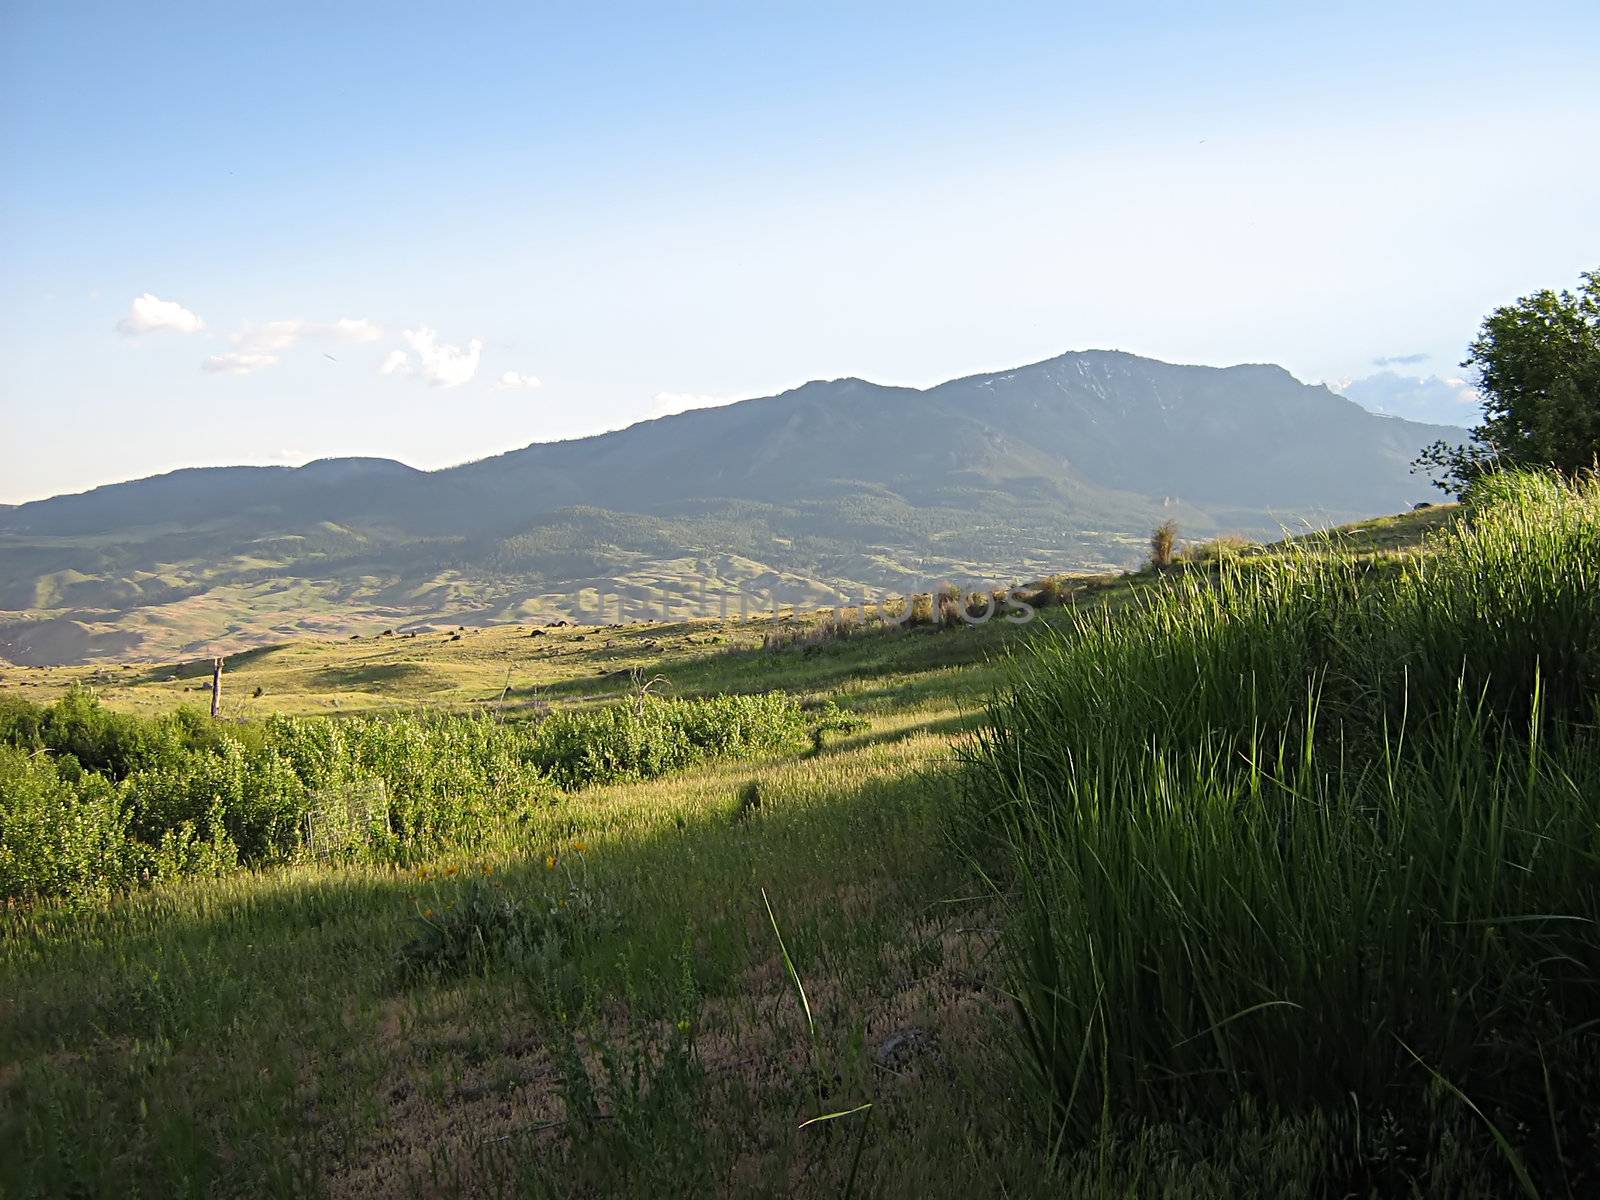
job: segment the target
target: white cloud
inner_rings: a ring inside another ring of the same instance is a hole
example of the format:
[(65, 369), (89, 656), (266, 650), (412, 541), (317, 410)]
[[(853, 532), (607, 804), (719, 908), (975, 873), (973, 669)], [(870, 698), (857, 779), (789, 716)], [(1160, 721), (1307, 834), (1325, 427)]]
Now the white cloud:
[(654, 395), (648, 418), (654, 418), (696, 409), (718, 407), (733, 403), (742, 397), (736, 396), (674, 392), (660, 392)]
[(319, 323), (296, 319), (273, 320), (259, 326), (248, 326), (231, 336), (230, 341), (243, 352), (266, 353), (288, 350), (302, 340), (308, 340), (358, 343), (376, 341), (384, 335), (378, 323), (365, 319), (342, 318), (331, 323)]
[(377, 323), (365, 318), (359, 319), (341, 318), (333, 323), (330, 329), (334, 336), (346, 342), (369, 342), (379, 340), (383, 335), (383, 330)]
[(509, 390), (518, 389), (529, 390), (539, 388), (543, 383), (537, 376), (510, 371), (501, 373), (495, 385), (496, 390)]
[(466, 348), (440, 343), (434, 330), (426, 327), (403, 332), (404, 339), (416, 357), (417, 363), (414, 369), (407, 353), (399, 350), (391, 351), (380, 368), (382, 374), (416, 374), (434, 386), (453, 388), (469, 382), (477, 373), (484, 343), (479, 339), (471, 339)]
[(212, 373), (223, 373), (239, 375), (247, 374), (275, 365), (279, 360), (276, 355), (244, 352), (226, 352), (208, 357), (201, 365), (203, 370)]
[(256, 352), (261, 353), (286, 350), (292, 347), (301, 335), (304, 322), (297, 320), (274, 320), (259, 326), (248, 327), (232, 335), (230, 340), (244, 352)]
[(1465, 426), (1476, 425), (1481, 417), (1483, 398), (1469, 380), (1459, 377), (1418, 377), (1383, 370), (1374, 375), (1330, 381), (1330, 388), (1374, 412), (1418, 421)]
[(281, 355), (303, 341), (354, 343), (375, 341), (382, 337), (382, 328), (372, 320), (343, 318), (330, 323), (311, 322), (296, 318), (275, 320), (257, 325), (248, 325), (228, 337), (235, 350), (206, 358), (201, 369), (215, 373), (246, 374), (276, 365)]
[(126, 335), (134, 336), (161, 331), (170, 331), (185, 334), (196, 333), (204, 328), (204, 321), (196, 314), (175, 301), (163, 300), (150, 293), (145, 293), (132, 301), (128, 314), (118, 322), (117, 329)]

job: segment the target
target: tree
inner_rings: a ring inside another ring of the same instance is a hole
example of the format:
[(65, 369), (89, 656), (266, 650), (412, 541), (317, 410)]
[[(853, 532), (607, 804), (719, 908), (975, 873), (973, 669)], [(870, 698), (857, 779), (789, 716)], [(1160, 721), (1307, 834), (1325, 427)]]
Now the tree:
[(1501, 467), (1549, 466), (1569, 475), (1595, 466), (1600, 456), (1600, 269), (1583, 273), (1577, 292), (1543, 290), (1496, 309), (1484, 321), (1461, 366), (1476, 369), (1485, 417), (1465, 446), (1439, 441), (1425, 449), (1412, 468), (1438, 475), (1434, 484), (1447, 492), (1459, 492), (1484, 470)]

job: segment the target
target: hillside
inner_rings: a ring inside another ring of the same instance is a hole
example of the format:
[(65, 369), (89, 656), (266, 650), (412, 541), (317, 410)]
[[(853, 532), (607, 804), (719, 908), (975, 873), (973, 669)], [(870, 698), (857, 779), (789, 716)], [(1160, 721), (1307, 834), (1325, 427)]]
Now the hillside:
[(543, 444), (433, 473), (378, 459), (327, 459), (298, 468), (242, 467), (187, 470), (0, 510), (0, 654), (26, 664), (148, 659), (268, 644), (299, 634), (343, 634), (425, 622), (472, 625), (594, 613), (602, 596), (619, 597), (626, 615), (703, 613), (709, 603), (815, 603), (949, 578), (974, 583), (1131, 564), (1150, 525), (1171, 516), (1188, 532), (1270, 535), (1286, 527), (1351, 520), (1403, 507), (1428, 493), (1407, 467), (1421, 445), (1460, 431), (1383, 417), (1272, 366), (1194, 367), (1093, 350), (919, 390), (846, 379), (808, 384), (780, 395), (666, 417), (595, 437)]
[[(1039, 585), (1036, 619), (820, 633), (823, 614), (605, 629), (563, 627), (293, 643), (230, 664), (226, 722), (172, 713), (202, 683), (198, 669), (21, 668), (0, 690), (0, 897), (0, 1106), (0, 1193), (22, 1196), (215, 1193), (294, 1196), (743, 1195), (1006, 1196), (1585, 1195), (1595, 1190), (1595, 886), (1595, 488), (1527, 478), (1445, 505), (1272, 546), (1188, 544), (1172, 568)], [(387, 708), (386, 719), (269, 716)], [(1089, 1020), (1100, 1030), (1100, 1062), (1079, 1067)], [(594, 769), (576, 782), (547, 766), (576, 760)], [(68, 685), (93, 680), (105, 707)], [(1031, 790), (993, 804), (1021, 776)]]
[[(245, 651), (228, 659), (224, 675), (223, 716), (247, 721), (273, 714), (394, 713), (491, 707), (506, 715), (568, 702), (604, 702), (633, 694), (641, 679), (661, 679), (674, 695), (705, 695), (781, 688), (803, 692), (901, 676), (929, 678), (928, 672), (961, 668), (961, 690), (975, 696), (999, 679), (989, 664), (1001, 651), (1060, 620), (1062, 608), (1043, 605), (1034, 621), (1020, 626), (998, 618), (953, 628), (870, 631), (844, 641), (808, 639), (835, 619), (834, 610), (800, 608), (744, 619), (701, 618), (614, 626), (519, 624), (334, 638), (302, 637)], [(50, 701), (83, 684), (117, 710), (149, 715), (208, 704), (212, 662), (198, 658), (147, 664), (11, 667), (0, 676), (0, 691), (38, 702)], [(1450, 526), (1460, 514), (1456, 505), (1439, 505), (1342, 527), (1337, 536), (1350, 552), (1386, 560), (1420, 551), (1426, 537)], [(1061, 598), (1070, 606), (1122, 604), (1137, 592), (1163, 581), (1160, 572), (1062, 578)], [(1179, 554), (1204, 555), (1204, 545), (1181, 548)], [(776, 642), (783, 651), (763, 653)]]

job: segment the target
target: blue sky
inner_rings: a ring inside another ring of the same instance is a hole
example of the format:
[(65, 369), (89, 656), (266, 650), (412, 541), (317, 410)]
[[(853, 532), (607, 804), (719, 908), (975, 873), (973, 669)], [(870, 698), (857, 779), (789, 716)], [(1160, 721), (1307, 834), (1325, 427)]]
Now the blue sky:
[(1600, 263), (1600, 5), (1330, 6), (1308, 15), (1270, 6), (723, 6), (93, 5), (0, 3), (0, 503), (191, 465), (378, 453), (428, 468), (841, 374), (916, 385), (1097, 346), (1192, 362), (1279, 361), (1303, 378), (1337, 380), (1374, 373), (1376, 359), (1414, 359), (1392, 370), (1449, 376), (1485, 310), (1539, 286), (1566, 286)]

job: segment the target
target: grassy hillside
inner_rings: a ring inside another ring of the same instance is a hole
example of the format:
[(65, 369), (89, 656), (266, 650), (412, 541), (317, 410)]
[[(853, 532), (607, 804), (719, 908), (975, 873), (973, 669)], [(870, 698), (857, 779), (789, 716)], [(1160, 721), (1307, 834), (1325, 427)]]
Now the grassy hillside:
[[(835, 686), (845, 678), (897, 676), (948, 667), (975, 667), (1033, 628), (996, 620), (952, 630), (908, 629), (905, 634), (833, 643), (784, 654), (748, 653), (775, 639), (827, 624), (835, 611), (798, 605), (741, 619), (737, 604), (729, 603), (730, 617), (574, 625), (562, 618), (483, 625), (447, 624), (405, 633), (386, 627), (344, 637), (296, 638), (230, 655), (225, 666), (224, 716), (245, 720), (273, 713), (370, 712), (489, 705), (512, 712), (545, 702), (622, 696), (635, 684), (630, 672), (664, 675), (673, 690), (692, 694), (784, 688), (803, 690)], [(8, 667), (0, 671), (0, 687), (40, 701), (57, 697), (75, 684), (89, 684), (112, 707), (146, 714), (209, 704), (211, 661), (207, 656), (163, 662), (59, 667)], [(1445, 505), (1350, 525), (1341, 532), (1349, 551), (1373, 557), (1414, 552), (1425, 534), (1449, 524), (1458, 510)], [(1132, 589), (1150, 584), (1154, 576), (1110, 574), (1063, 577), (1068, 596), (1117, 603)], [(963, 675), (964, 692), (975, 696), (995, 677), (986, 670)], [(1060, 618), (1047, 607), (1041, 611), (1041, 627)], [(1189, 553), (1213, 545), (1198, 540)]]
[[(78, 541), (0, 534), (0, 603), (0, 657), (29, 664), (142, 662), (273, 645), (288, 638), (560, 619), (594, 621), (603, 607), (609, 618), (644, 619), (662, 612), (684, 617), (830, 602), (925, 588), (938, 578), (993, 583), (1051, 571), (1109, 569), (1136, 560), (1140, 538), (1128, 528), (1065, 535), (1044, 522), (996, 516), (987, 548), (954, 533), (971, 515), (954, 509), (905, 513), (904, 528), (869, 530), (858, 542), (853, 532), (820, 536), (802, 512), (782, 512), (760, 536), (724, 536), (744, 515), (738, 506), (707, 517), (674, 521), (657, 534), (654, 519), (589, 510), (548, 514), (531, 530), (476, 545), (450, 540), (421, 545), (379, 539), (346, 554), (307, 555), (297, 535), (256, 539), (242, 551), (221, 544), (213, 556), (186, 546), (171, 558), (151, 556), (138, 542), (86, 552)], [(923, 530), (930, 521), (943, 521), (943, 529)]]
[[(1366, 523), (1335, 543), (1191, 546), (1192, 566), (1053, 584), (1036, 621), (821, 636), (819, 618), (598, 629), (518, 629), (289, 644), (230, 665), (232, 714), (279, 703), (302, 712), (487, 709), (459, 756), (503, 772), (552, 739), (529, 719), (547, 712), (654, 715), (666, 699), (781, 690), (814, 722), (824, 700), (863, 720), (790, 749), (718, 748), (688, 770), (552, 793), (536, 777), (483, 793), (491, 808), (466, 841), (397, 855), (380, 846), (344, 858), (308, 846), (261, 870), (206, 863), (113, 899), (14, 904), (0, 920), (0, 1193), (19, 1196), (72, 1194), (485, 1195), (1427, 1195), (1578, 1194), (1593, 1180), (1593, 1044), (1580, 1010), (1594, 995), (1594, 793), (1540, 791), (1592, 775), (1595, 757), (1570, 696), (1593, 695), (1594, 583), (1563, 549), (1593, 550), (1596, 501), (1541, 495), (1517, 529), (1448, 507)], [(1292, 679), (1311, 663), (1345, 726), (1344, 761), (1357, 767), (1371, 747), (1376, 689), (1339, 690), (1364, 676), (1327, 647), (1361, 648), (1362, 662), (1418, 666), (1416, 630), (1446, 628), (1428, 597), (1446, 600), (1470, 647), (1490, 628), (1513, 663), (1530, 630), (1570, 649), (1547, 702), (1546, 767), (1530, 772), (1525, 733), (1495, 723), (1521, 692), (1510, 681), (1445, 755), (1426, 729), (1395, 770), (1357, 773), (1419, 802), (1401, 858), (1371, 840), (1406, 814), (1369, 792), (1327, 793), (1327, 826), (1284, 824), (1284, 786), (1339, 777), (1328, 761), (1294, 761), (1292, 738), (1240, 774), (1218, 744), (1207, 774), (1178, 770), (1206, 739), (1183, 730), (1236, 731), (1240, 672), (1219, 667), (1216, 696), (1193, 687), (1214, 633), (1258, 612), (1257, 676), (1288, 708), (1255, 708), (1265, 733), (1298, 728)], [(1448, 1006), (1432, 1033), (1397, 1024), (1345, 1045), (1292, 1018), (1332, 991), (1268, 964), (1232, 883), (1306, 901), (1298, 927), (1280, 903), (1269, 943), (1329, 961), (1402, 1013)], [(1057, 764), (1093, 731), (1106, 764), (1132, 764), (1164, 700), (1175, 774), (1134, 789), (1146, 806), (1098, 823)], [(1319, 578), (1381, 605), (1349, 607), (1330, 641), (1287, 641), (1270, 605)], [(103, 691), (115, 711), (151, 715), (203, 700), (194, 677), (114, 670)], [(1524, 782), (1500, 832), (1426, 799), (1450, 778)], [(1126, 902), (1108, 909), (1069, 901), (1092, 832)], [(1340, 898), (1413, 913), (1421, 942), (1373, 940)], [(6, 697), (49, 698), (91, 669), (7, 671)], [(1382, 1067), (1347, 1100), (1306, 1084), (1369, 1061)], [(1506, 532), (1523, 548), (1491, 573), (1457, 569)], [(420, 757), (395, 779), (436, 770), (417, 716), (392, 725)], [(1199, 778), (1232, 788), (1220, 802), (1152, 803)], [(1457, 913), (1439, 907), (1452, 862), (1471, 872)], [(1473, 767), (1472, 746), (1497, 747), (1506, 771)], [(1271, 796), (1276, 824), (1251, 817), (1250, 796)], [(1139, 948), (1164, 956), (1146, 992)], [(1161, 906), (1169, 884), (1191, 899), (1179, 912)], [(1363, 891), (1341, 892), (1336, 871), (1358, 871)]]

